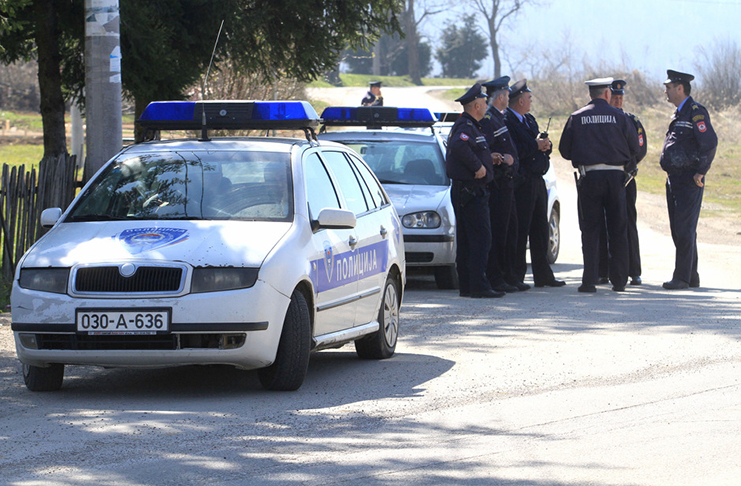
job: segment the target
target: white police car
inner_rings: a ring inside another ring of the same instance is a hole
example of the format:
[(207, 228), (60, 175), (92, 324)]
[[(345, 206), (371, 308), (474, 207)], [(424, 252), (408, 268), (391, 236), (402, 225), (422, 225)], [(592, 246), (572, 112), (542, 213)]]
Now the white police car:
[(458, 281), (455, 266), (455, 218), (450, 197), (450, 181), (445, 172), (445, 148), (442, 140), (432, 127), (438, 121), (428, 109), (385, 107), (328, 107), (321, 113), (325, 126), (362, 127), (349, 130), (323, 132), (318, 135), (320, 139), (340, 142), (352, 148), (360, 154), (375, 173), (389, 195), (402, 221), (407, 262), (408, 266), (433, 268), (438, 288), (447, 289), (458, 288)]
[[(160, 102), (150, 104), (138, 122), (150, 135), (159, 129), (203, 130), (199, 140), (153, 141), (127, 146), (97, 173), (65, 212), (49, 208), (42, 213), (42, 224), (53, 227), (19, 261), (12, 292), (12, 326), (27, 388), (40, 391), (60, 389), (66, 364), (114, 367), (154, 367), (199, 364), (227, 364), (243, 369), (259, 369), (260, 382), (270, 390), (294, 390), (302, 385), (311, 352), (352, 342), (362, 358), (389, 358), (395, 351), (405, 277), (405, 261), (400, 222), (382, 186), (357, 154), (343, 145), (317, 141), (313, 131), (320, 119), (307, 102), (213, 102)], [(304, 129), (307, 139), (255, 138), (208, 139), (208, 129)]]

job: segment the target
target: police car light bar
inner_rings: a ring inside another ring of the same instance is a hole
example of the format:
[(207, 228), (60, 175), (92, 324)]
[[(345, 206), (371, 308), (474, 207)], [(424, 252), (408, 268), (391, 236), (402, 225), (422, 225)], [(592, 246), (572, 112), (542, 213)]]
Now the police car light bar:
[(313, 107), (306, 101), (161, 101), (150, 103), (135, 123), (146, 130), (262, 130), (283, 129), (285, 130), (315, 128), (319, 125), (320, 119)]
[(430, 110), (425, 108), (369, 107), (327, 107), (321, 115), (324, 126), (363, 126), (369, 128), (380, 128), (385, 126), (408, 127), (430, 127), (438, 121)]

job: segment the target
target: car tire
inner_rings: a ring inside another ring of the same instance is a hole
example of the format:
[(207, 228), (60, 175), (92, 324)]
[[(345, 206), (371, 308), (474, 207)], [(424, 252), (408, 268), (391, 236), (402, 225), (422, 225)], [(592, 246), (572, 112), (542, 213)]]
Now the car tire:
[(363, 359), (386, 359), (394, 355), (399, 329), (399, 298), (398, 281), (389, 274), (385, 284), (378, 316), (379, 330), (355, 341), (355, 346), (358, 356)]
[(64, 375), (64, 364), (53, 364), (48, 367), (40, 367), (31, 365), (23, 364), (23, 375), (26, 386), (30, 391), (40, 392), (53, 391), (58, 391), (62, 386)]
[(554, 264), (558, 257), (560, 249), (560, 212), (557, 206), (553, 206), (549, 219), (549, 231), (548, 248), (547, 259), (549, 264)]
[(439, 266), (434, 268), (435, 281), (438, 289), (446, 290), (459, 288), (458, 273), (455, 265), (450, 265), (448, 266)]
[(310, 314), (306, 300), (300, 291), (294, 289), (286, 314), (274, 363), (268, 367), (258, 370), (259, 380), (265, 389), (275, 391), (294, 391), (301, 387), (307, 373), (311, 346)]

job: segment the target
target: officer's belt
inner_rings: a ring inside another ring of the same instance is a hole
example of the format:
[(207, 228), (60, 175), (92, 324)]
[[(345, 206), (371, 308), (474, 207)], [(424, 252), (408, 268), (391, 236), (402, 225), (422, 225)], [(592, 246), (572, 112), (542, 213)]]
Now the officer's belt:
[(614, 165), (602, 164), (596, 164), (592, 165), (583, 165), (579, 167), (585, 172), (604, 170), (615, 170), (624, 171), (624, 165), (620, 165), (618, 166)]

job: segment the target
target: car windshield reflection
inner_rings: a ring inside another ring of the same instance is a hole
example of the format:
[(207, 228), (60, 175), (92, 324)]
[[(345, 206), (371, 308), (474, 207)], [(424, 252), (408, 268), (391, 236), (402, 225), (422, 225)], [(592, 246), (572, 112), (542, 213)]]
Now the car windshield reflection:
[(445, 171), (444, 162), (439, 147), (434, 143), (422, 143), (405, 140), (393, 141), (349, 141), (337, 140), (353, 149), (360, 154), (382, 183), (387, 184), (438, 185), (448, 185), (448, 181)]

